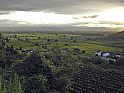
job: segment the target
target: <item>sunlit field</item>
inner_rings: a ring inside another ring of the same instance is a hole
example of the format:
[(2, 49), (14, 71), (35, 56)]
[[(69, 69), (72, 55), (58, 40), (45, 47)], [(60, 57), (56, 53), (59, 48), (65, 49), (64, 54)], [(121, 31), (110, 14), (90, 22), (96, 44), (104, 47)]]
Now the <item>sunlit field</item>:
[[(17, 38), (12, 38), (10, 38), (10, 42), (8, 44), (9, 46), (12, 45), (17, 48), (22, 47), (24, 49), (31, 49), (35, 48), (39, 50), (39, 51), (44, 49), (40, 46), (34, 46), (33, 43), (38, 42), (47, 44), (48, 48), (48, 49), (52, 48), (56, 46), (56, 47), (67, 48), (71, 49), (76, 48), (80, 48), (78, 49), (85, 50), (86, 52), (86, 54), (91, 55), (95, 54), (95, 52), (99, 50), (104, 51), (118, 51), (122, 50), (122, 49), (118, 47), (113, 47), (112, 45), (114, 44), (115, 45), (119, 43), (120, 42), (116, 43), (111, 43), (113, 42), (107, 43), (107, 40), (105, 44), (105, 42), (98, 42), (100, 41), (96, 42), (91, 40), (86, 41), (87, 37), (85, 36), (78, 35), (68, 34), (15, 34), (17, 35)], [(18, 38), (27, 38), (30, 39), (30, 42), (25, 41), (21, 41), (17, 39)], [(51, 39), (52, 41), (47, 42), (48, 39)], [(14, 34), (10, 34), (10, 36), (14, 36)], [(75, 37), (74, 38), (76, 39), (71, 40), (71, 38)], [(9, 34), (6, 34), (6, 36), (9, 36)], [(44, 43), (43, 39), (46, 39)], [(98, 36), (96, 37), (101, 37), (99, 36)], [(57, 42), (54, 41), (57, 40)], [(67, 47), (66, 45), (67, 43)], [(92, 37), (91, 38), (92, 40)]]

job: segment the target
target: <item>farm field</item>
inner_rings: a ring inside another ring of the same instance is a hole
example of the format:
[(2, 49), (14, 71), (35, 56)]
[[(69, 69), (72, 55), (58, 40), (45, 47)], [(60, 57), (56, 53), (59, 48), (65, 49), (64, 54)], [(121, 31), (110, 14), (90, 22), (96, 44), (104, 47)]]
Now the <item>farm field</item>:
[[(121, 44), (120, 43), (121, 42), (109, 42), (91, 41), (93, 40), (86, 41), (83, 35), (81, 38), (81, 35), (62, 34), (56, 35), (58, 34), (44, 34), (40, 33), (42, 34), (16, 34), (16, 38), (10, 38), (10, 40), (8, 44), (9, 46), (12, 45), (17, 48), (22, 47), (24, 49), (31, 49), (35, 48), (39, 50), (43, 50), (42, 45), (41, 46), (39, 45), (40, 46), (35, 46), (34, 43), (36, 43), (36, 42), (40, 44), (46, 44), (48, 48), (49, 49), (55, 46), (58, 47), (56, 46), (63, 48), (68, 48), (70, 49), (75, 48), (79, 48), (81, 50), (85, 50), (87, 55), (93, 55), (96, 51), (100, 50), (103, 51), (107, 51), (111, 52), (114, 51), (118, 51), (122, 50), (122, 49), (118, 47), (119, 45), (123, 45), (122, 41)], [(17, 39), (19, 38), (23, 38), (24, 39), (28, 38), (30, 42), (29, 42), (25, 40), (21, 41)], [(6, 34), (6, 36), (14, 36), (14, 34)], [(117, 47), (115, 46), (112, 45), (118, 45)], [(48, 40), (50, 41), (47, 41)]]

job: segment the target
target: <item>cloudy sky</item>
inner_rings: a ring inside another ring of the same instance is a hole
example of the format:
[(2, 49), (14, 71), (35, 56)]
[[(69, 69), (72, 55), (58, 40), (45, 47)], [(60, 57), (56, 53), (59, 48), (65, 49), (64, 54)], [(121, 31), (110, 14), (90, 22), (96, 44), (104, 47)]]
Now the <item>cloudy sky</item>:
[(88, 31), (94, 30), (105, 31), (109, 30), (113, 31), (118, 30), (116, 31), (124, 30), (124, 0), (0, 0), (0, 31), (3, 30), (26, 30), (30, 29), (49, 30), (60, 30), (60, 29), (64, 31), (69, 30), (90, 30)]

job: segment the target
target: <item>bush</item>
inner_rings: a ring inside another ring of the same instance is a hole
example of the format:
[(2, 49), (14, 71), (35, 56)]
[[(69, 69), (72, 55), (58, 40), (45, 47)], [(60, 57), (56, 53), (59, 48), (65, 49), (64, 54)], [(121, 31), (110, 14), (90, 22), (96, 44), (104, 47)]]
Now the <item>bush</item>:
[(38, 76), (32, 77), (25, 79), (24, 83), (23, 81), (24, 92), (27, 93), (48, 93), (49, 89), (47, 87), (47, 83), (46, 85), (47, 80), (44, 76), (40, 75)]
[(92, 57), (92, 59), (91, 59), (93, 63), (98, 65), (104, 63), (105, 63), (105, 61), (99, 57), (95, 56), (96, 57)]
[(37, 55), (37, 54), (33, 54), (28, 58), (24, 61), (25, 62), (15, 64), (15, 67), (14, 65), (12, 69), (15, 70), (13, 71), (22, 76), (29, 76), (27, 77), (32, 76), (39, 74), (40, 73), (41, 74), (48, 75), (52, 73), (50, 69), (50, 68), (47, 67), (43, 62), (40, 57), (40, 56)]
[(124, 67), (124, 57), (119, 57), (121, 58), (117, 59), (116, 63), (118, 64), (116, 65), (123, 65)]

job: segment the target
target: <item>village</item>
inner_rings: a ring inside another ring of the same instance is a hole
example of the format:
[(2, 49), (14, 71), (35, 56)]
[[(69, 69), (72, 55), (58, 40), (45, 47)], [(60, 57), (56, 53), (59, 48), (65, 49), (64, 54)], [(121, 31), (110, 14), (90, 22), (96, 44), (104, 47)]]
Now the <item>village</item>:
[(119, 51), (121, 52), (107, 52), (101, 51), (97, 51), (95, 54), (95, 56), (98, 56), (107, 61), (111, 61), (115, 62), (118, 58), (124, 57), (124, 52)]

